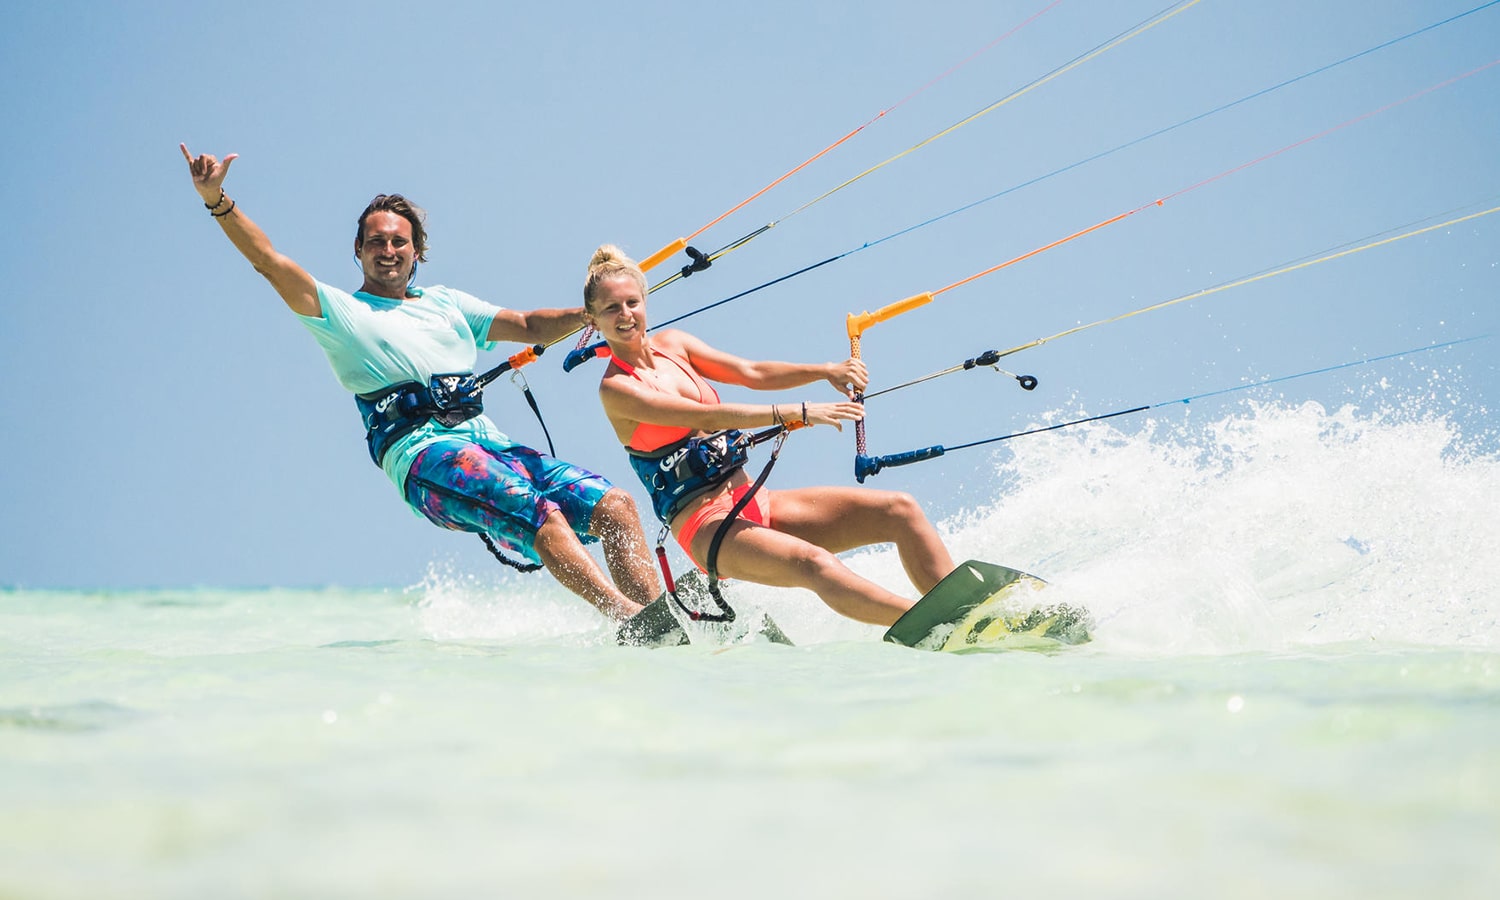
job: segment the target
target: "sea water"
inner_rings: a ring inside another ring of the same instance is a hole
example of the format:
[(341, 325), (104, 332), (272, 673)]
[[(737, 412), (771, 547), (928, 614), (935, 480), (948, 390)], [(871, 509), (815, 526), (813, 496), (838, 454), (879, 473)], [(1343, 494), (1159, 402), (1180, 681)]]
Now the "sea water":
[[(738, 604), (769, 611), (798, 644), (619, 648), (600, 618), (545, 577), (459, 578), (435, 572), (414, 588), (385, 591), (0, 592), (0, 898), (532, 897), (1490, 897), (1500, 894), (1500, 464), (1491, 435), (1463, 435), (1448, 417), (1252, 402), (1216, 420), (1149, 422), (1129, 433), (1103, 423), (1043, 435), (995, 457), (992, 496), (941, 525), (957, 558), (985, 558), (1044, 575), (1058, 599), (1091, 607), (1098, 621), (1093, 643), (1055, 653), (926, 653), (879, 642), (880, 630), (838, 619), (805, 593), (735, 585)], [(850, 565), (897, 590), (909, 590), (890, 550), (850, 555)]]

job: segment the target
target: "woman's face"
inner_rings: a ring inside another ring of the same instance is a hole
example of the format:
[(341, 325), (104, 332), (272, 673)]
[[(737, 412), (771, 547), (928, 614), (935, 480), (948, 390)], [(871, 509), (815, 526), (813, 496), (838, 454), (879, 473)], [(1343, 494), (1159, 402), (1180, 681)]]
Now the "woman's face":
[(607, 342), (630, 344), (643, 340), (647, 329), (645, 293), (637, 281), (628, 274), (623, 273), (599, 280), (589, 315), (590, 322)]

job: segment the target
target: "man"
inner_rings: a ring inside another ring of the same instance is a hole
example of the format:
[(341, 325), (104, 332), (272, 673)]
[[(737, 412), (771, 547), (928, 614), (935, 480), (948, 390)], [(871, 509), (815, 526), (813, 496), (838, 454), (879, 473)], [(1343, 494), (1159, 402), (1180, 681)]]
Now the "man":
[[(354, 393), (365, 422), (370, 452), (413, 509), (442, 527), (479, 533), (490, 543), (547, 568), (563, 585), (615, 620), (628, 619), (661, 592), (632, 497), (602, 477), (514, 442), (481, 413), (479, 387), (472, 377), (477, 352), (501, 340), (546, 345), (580, 325), (582, 309), (504, 310), (450, 287), (415, 287), (416, 264), (425, 261), (426, 235), (422, 211), (399, 195), (378, 195), (359, 218), (354, 250), (363, 273), (363, 284), (354, 295), (320, 282), (274, 248), (267, 236), (224, 191), (223, 183), (236, 156), (193, 155), (182, 144), (181, 148), (204, 206), (236, 248), (268, 282), (320, 343), (342, 386)], [(582, 544), (599, 539), (613, 582), (600, 569)]]

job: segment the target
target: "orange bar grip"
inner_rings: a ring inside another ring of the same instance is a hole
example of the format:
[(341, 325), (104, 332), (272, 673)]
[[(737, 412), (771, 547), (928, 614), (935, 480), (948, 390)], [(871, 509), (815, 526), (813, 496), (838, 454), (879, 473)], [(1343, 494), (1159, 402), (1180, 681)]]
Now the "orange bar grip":
[(639, 265), (642, 271), (648, 271), (665, 260), (686, 248), (687, 244), (687, 238), (679, 238), (643, 261)]
[(856, 339), (869, 327), (931, 302), (934, 298), (933, 292), (925, 292), (893, 303), (879, 309), (873, 313), (849, 314), (846, 320), (847, 333), (851, 340)]

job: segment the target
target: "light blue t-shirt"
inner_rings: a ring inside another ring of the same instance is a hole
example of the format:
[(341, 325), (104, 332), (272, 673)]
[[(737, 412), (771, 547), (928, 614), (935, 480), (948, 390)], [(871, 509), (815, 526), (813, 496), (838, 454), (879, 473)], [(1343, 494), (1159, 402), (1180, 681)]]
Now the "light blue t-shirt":
[[(427, 383), (434, 374), (473, 372), (479, 349), (492, 350), (497, 344), (486, 338), (493, 319), (500, 308), (466, 293), (442, 286), (412, 289), (415, 296), (400, 301), (363, 292), (351, 293), (317, 282), (322, 317), (298, 316), (323, 349), (341, 386), (353, 393), (366, 395), (403, 382)], [(420, 450), (437, 438), (456, 435), (509, 443), (510, 439), (482, 414), (451, 428), (430, 421), (389, 446), (381, 467), (404, 495), (405, 477)]]

